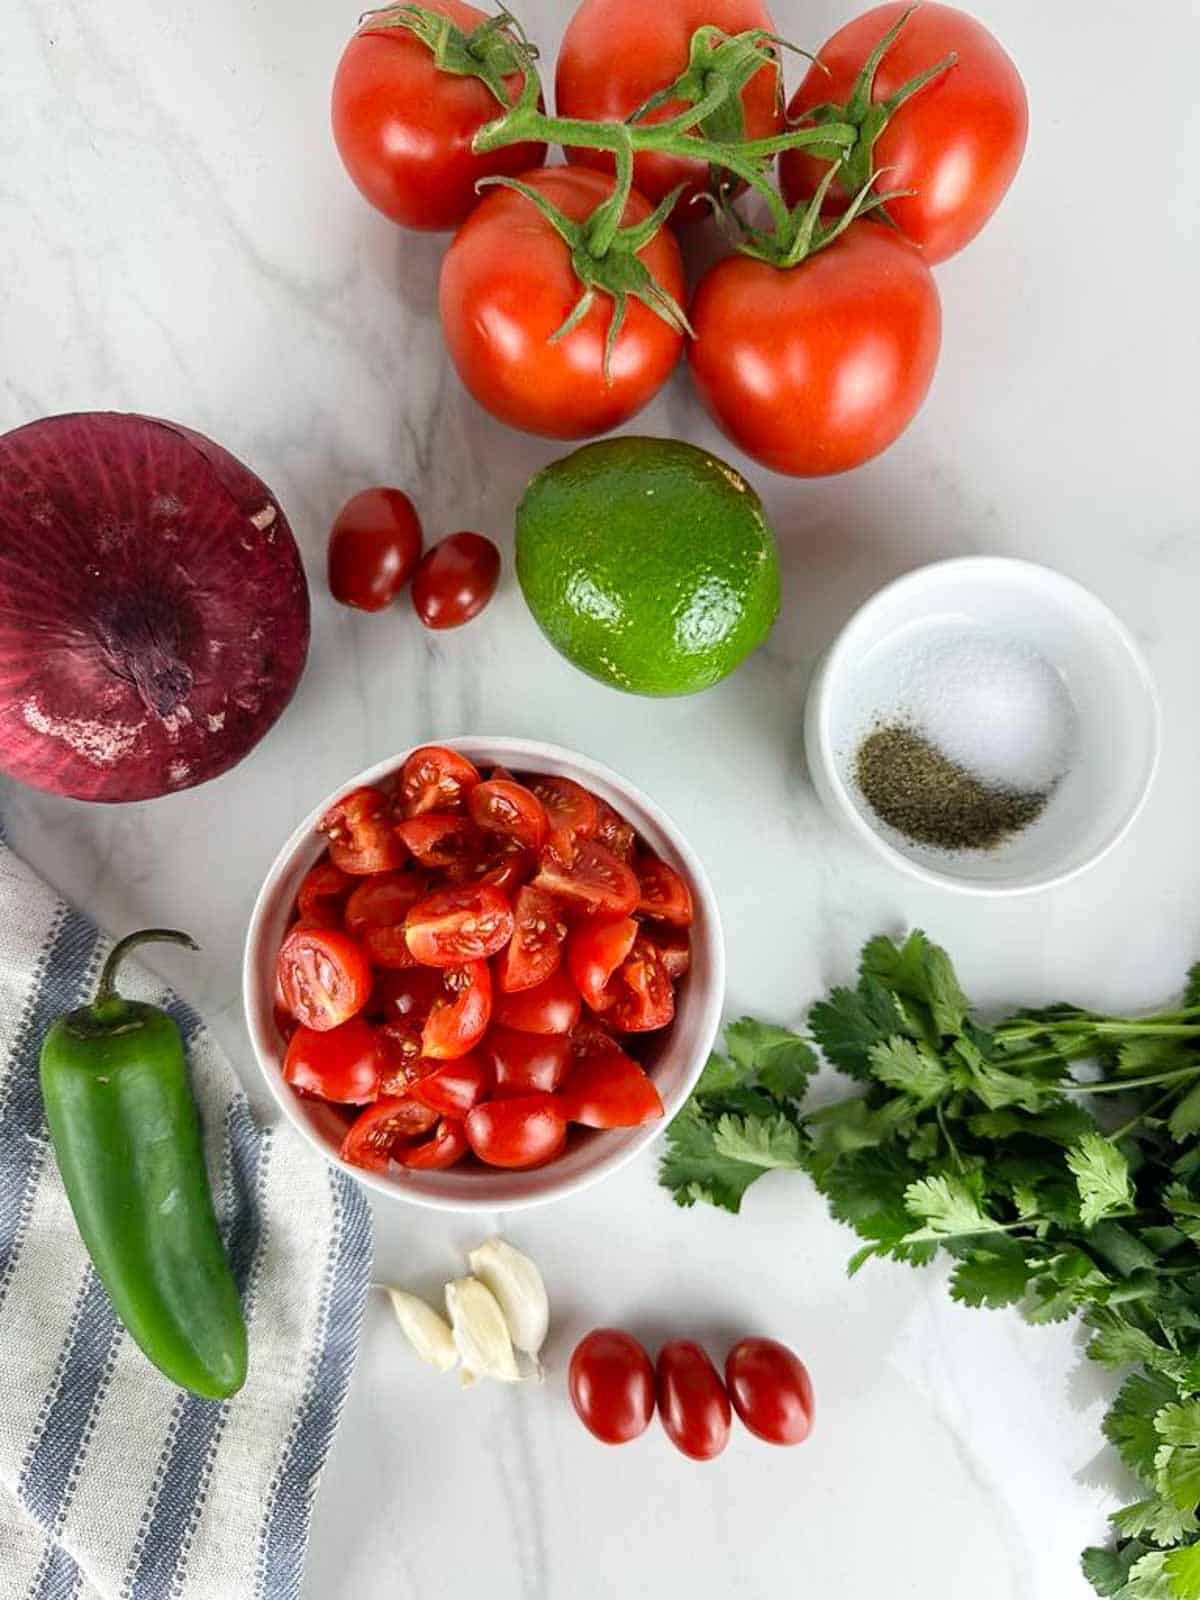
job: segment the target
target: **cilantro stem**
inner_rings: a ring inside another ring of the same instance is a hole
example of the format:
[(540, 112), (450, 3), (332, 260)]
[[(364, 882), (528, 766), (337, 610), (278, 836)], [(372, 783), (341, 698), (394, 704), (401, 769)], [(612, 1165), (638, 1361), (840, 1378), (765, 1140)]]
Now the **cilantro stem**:
[(1163, 1083), (1171, 1083), (1200, 1076), (1200, 1063), (1195, 1066), (1178, 1069), (1168, 1072), (1136, 1078), (1102, 1080), (1092, 1083), (1065, 1083), (1054, 1086), (1063, 1094), (1091, 1094), (1115, 1092), (1127, 1092)]

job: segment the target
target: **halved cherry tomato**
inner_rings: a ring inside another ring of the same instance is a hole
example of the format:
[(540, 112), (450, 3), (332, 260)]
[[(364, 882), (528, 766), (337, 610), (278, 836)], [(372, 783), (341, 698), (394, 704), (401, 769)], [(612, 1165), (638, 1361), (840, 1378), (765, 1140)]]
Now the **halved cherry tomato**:
[(480, 829), (506, 837), (523, 847), (537, 851), (544, 845), (550, 829), (546, 813), (540, 800), (524, 785), (504, 780), (488, 780), (472, 790), (469, 797), (469, 810), (472, 819)]
[(463, 1125), (460, 1121), (442, 1117), (431, 1137), (414, 1144), (401, 1146), (395, 1152), (395, 1159), (405, 1167), (418, 1170), (443, 1170), (456, 1164), (467, 1152), (469, 1147)]
[(709, 1460), (720, 1454), (727, 1445), (731, 1429), (731, 1406), (724, 1384), (708, 1355), (697, 1342), (682, 1339), (670, 1341), (659, 1350), (656, 1366), (656, 1392), (659, 1414), (668, 1437), (683, 1454), (695, 1460)]
[(725, 1365), (725, 1379), (730, 1399), (740, 1419), (751, 1432), (764, 1441), (780, 1445), (794, 1445), (805, 1441), (812, 1428), (814, 1406), (812, 1385), (806, 1367), (793, 1352), (780, 1342), (765, 1338), (749, 1337), (741, 1340), (729, 1351)]
[(408, 857), (406, 847), (395, 835), (388, 816), (388, 800), (381, 790), (370, 787), (360, 787), (342, 798), (327, 811), (318, 823), (318, 831), (328, 836), (330, 860), (341, 870), (352, 875), (367, 875), (400, 867)]
[(494, 766), (490, 773), (490, 779), (493, 781), (515, 782), (516, 780), (513, 773), (501, 765)]
[(343, 1161), (368, 1170), (383, 1171), (404, 1141), (415, 1139), (428, 1132), (437, 1122), (437, 1114), (408, 1097), (394, 1097), (380, 1100), (359, 1115), (349, 1129), (338, 1152)]
[(431, 811), (446, 812), (463, 803), (466, 795), (480, 780), (480, 774), (470, 761), (449, 748), (429, 745), (413, 751), (405, 761), (396, 798), (399, 812), (404, 818), (411, 818)]
[(435, 1000), (444, 994), (443, 974), (436, 969), (415, 965), (403, 970), (384, 970), (377, 972), (368, 1008), (371, 1014), (395, 1022), (422, 1023), (429, 1014)]
[(415, 965), (415, 958), (409, 950), (404, 933), (404, 923), (408, 910), (429, 891), (426, 877), (407, 871), (378, 874), (361, 881), (347, 901), (344, 915), (347, 930), (363, 942), (373, 963), (384, 968), (407, 968)]
[(590, 1054), (574, 1065), (559, 1096), (564, 1114), (571, 1121), (595, 1128), (633, 1127), (661, 1118), (665, 1112), (658, 1090), (642, 1068), (616, 1047), (606, 1052)]
[(414, 1020), (401, 1020), (384, 1023), (375, 1029), (377, 1043), (381, 1053), (382, 1067), (379, 1092), (381, 1097), (406, 1096), (422, 1070), (431, 1070), (431, 1064), (421, 1055), (422, 1024)]
[(281, 1005), (277, 1004), (273, 1007), (273, 1021), (280, 1036), (285, 1043), (290, 1040), (299, 1025), (289, 1011)]
[(452, 1117), (462, 1117), (485, 1098), (491, 1087), (491, 1073), (487, 1063), (480, 1054), (469, 1053), (461, 1057), (448, 1061), (414, 1077), (410, 1091), (414, 1099), (436, 1111)]
[(630, 954), (639, 932), (639, 924), (632, 918), (600, 921), (597, 917), (583, 923), (570, 934), (567, 946), (567, 968), (584, 1001), (594, 1010), (605, 1011), (617, 998), (616, 992), (609, 988), (609, 981)]
[(303, 1093), (337, 1103), (360, 1104), (375, 1101), (379, 1092), (383, 1056), (373, 1030), (363, 1019), (355, 1017), (338, 1027), (320, 1032), (303, 1027), (298, 1028), (289, 1041), (283, 1068), (285, 1081)]
[(636, 837), (634, 828), (611, 806), (601, 798), (595, 797), (598, 814), (598, 821), (595, 837), (619, 859), (627, 863), (631, 861), (635, 850)]
[(568, 829), (577, 834), (588, 836), (595, 834), (599, 821), (599, 812), (597, 798), (573, 780), (558, 776), (540, 776), (531, 780), (530, 786), (544, 808), (552, 830)]
[(646, 937), (639, 937), (630, 955), (612, 981), (618, 996), (606, 1015), (612, 1026), (619, 1032), (653, 1031), (667, 1026), (673, 1019), (675, 1010), (674, 990), (659, 947)]
[(509, 1098), (535, 1091), (551, 1093), (558, 1089), (574, 1061), (570, 1040), (564, 1034), (540, 1035), (493, 1026), (484, 1040), (482, 1052), (488, 1061), (494, 1078), (496, 1098)]
[(536, 987), (552, 975), (560, 965), (562, 943), (567, 933), (559, 905), (552, 896), (531, 884), (520, 889), (514, 908), (514, 928), (510, 943), (498, 968), (498, 986), (506, 994), (513, 994)]
[(542, 1165), (560, 1152), (566, 1140), (566, 1122), (554, 1095), (535, 1093), (512, 1099), (487, 1102), (474, 1108), (467, 1116), (465, 1123), (466, 1137), (474, 1153), (487, 1164), (504, 1168), (521, 1169)]
[(668, 927), (656, 930), (646, 936), (658, 947), (666, 973), (674, 982), (683, 977), (690, 969), (691, 959), (690, 938), (685, 930)]
[(456, 1059), (466, 1054), (480, 1042), (487, 1030), (492, 1014), (492, 982), (490, 969), (485, 961), (474, 961), (444, 971), (444, 984), (448, 995), (436, 1000), (422, 1031), (422, 1054), (440, 1060)]
[(541, 855), (538, 876), (533, 880), (536, 886), (585, 908), (615, 918), (630, 914), (636, 907), (640, 893), (637, 879), (632, 870), (605, 847), (593, 839), (577, 835), (569, 830), (559, 830), (553, 833)]
[(419, 962), (430, 966), (453, 967), (469, 961), (483, 961), (501, 950), (512, 936), (514, 924), (513, 912), (505, 896), (491, 884), (437, 890), (421, 899), (408, 913), (406, 931), (409, 949)]
[(581, 1060), (621, 1049), (619, 1043), (609, 1029), (594, 1017), (584, 1016), (570, 1033), (569, 1041), (574, 1059)]
[(287, 1008), (304, 1027), (323, 1032), (339, 1026), (363, 1008), (371, 992), (371, 972), (367, 955), (360, 945), (346, 933), (330, 928), (308, 928), (298, 925), (287, 934), (278, 954), (276, 972), (280, 993)]
[(500, 1026), (534, 1034), (569, 1034), (579, 1020), (581, 1000), (567, 973), (557, 971), (538, 986), (515, 993), (500, 993), (495, 999), (494, 1020)]
[(645, 916), (679, 926), (689, 926), (693, 919), (693, 905), (690, 891), (682, 876), (660, 858), (645, 855), (635, 862), (635, 870), (640, 886), (640, 894), (637, 910)]
[(310, 926), (340, 926), (342, 901), (353, 886), (355, 880), (325, 857), (307, 873), (298, 890), (297, 905), (301, 919)]
[(576, 1346), (569, 1365), (569, 1391), (575, 1411), (592, 1434), (606, 1444), (626, 1443), (642, 1434), (649, 1425), (655, 1406), (654, 1370), (646, 1350), (630, 1335), (618, 1329), (601, 1328), (590, 1331)]
[(397, 836), (423, 866), (429, 868), (448, 868), (460, 865), (469, 866), (479, 857), (484, 847), (482, 835), (468, 817), (456, 814), (428, 813), (396, 823), (394, 830)]
[(477, 864), (475, 881), (492, 885), (509, 895), (513, 895), (533, 874), (538, 864), (536, 853), (532, 850), (510, 847), (501, 850), (497, 856), (485, 859)]

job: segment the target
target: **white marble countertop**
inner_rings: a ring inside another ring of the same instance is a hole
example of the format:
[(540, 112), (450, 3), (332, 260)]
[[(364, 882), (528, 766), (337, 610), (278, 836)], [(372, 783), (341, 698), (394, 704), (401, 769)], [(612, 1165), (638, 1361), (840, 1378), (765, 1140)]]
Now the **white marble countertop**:
[[(671, 811), (709, 864), (729, 931), (730, 1006), (793, 1021), (873, 931), (920, 923), (952, 950), (970, 991), (986, 1003), (1060, 996), (1136, 1008), (1169, 992), (1200, 949), (1197, 684), (1200, 123), (1193, 90), (1200, 12), (1141, 0), (974, 0), (1023, 68), (1032, 102), (1031, 150), (1011, 196), (982, 239), (938, 272), (946, 310), (943, 358), (930, 401), (911, 432), (883, 459), (845, 478), (804, 484), (746, 468), (768, 503), (785, 561), (785, 611), (768, 647), (715, 692), (676, 702), (635, 702), (580, 676), (543, 644), (511, 579), (478, 624), (436, 639), (404, 607), (376, 619), (340, 611), (323, 591), (323, 546), (331, 515), (351, 490), (382, 480), (410, 488), (432, 535), (475, 526), (509, 547), (512, 510), (527, 475), (560, 451), (492, 423), (464, 396), (442, 355), (434, 305), (439, 240), (402, 234), (369, 210), (343, 177), (327, 131), (327, 85), (355, 8), (268, 0), (12, 0), (0, 64), (0, 429), (61, 409), (112, 407), (175, 417), (219, 438), (271, 482), (292, 519), (314, 583), (312, 660), (293, 708), (250, 760), (214, 785), (145, 805), (92, 809), (6, 785), (0, 795), (14, 843), (54, 881), (112, 929), (181, 921), (204, 942), (202, 957), (161, 963), (212, 1020), (257, 1094), (237, 999), (241, 935), (258, 881), (294, 820), (351, 771), (428, 736), (469, 731), (535, 735), (588, 751), (627, 773)], [(1125, 1486), (1097, 1431), (1108, 1382), (1088, 1370), (1072, 1328), (1027, 1329), (1013, 1316), (951, 1305), (940, 1272), (875, 1265), (851, 1284), (842, 1267), (853, 1245), (800, 1176), (764, 1179), (739, 1218), (671, 1206), (648, 1155), (606, 1184), (507, 1228), (544, 1263), (557, 1315), (553, 1379), (541, 1392), (458, 1391), (410, 1360), (380, 1303), (370, 1307), (358, 1371), (317, 1507), (306, 1600), (488, 1594), (496, 1600), (593, 1600), (616, 1593), (716, 1599), (797, 1591), (856, 1600), (1083, 1600), (1076, 1560)], [(1124, 846), (1088, 876), (1048, 895), (1004, 903), (968, 901), (903, 880), (833, 829), (806, 783), (799, 740), (802, 697), (814, 659), (852, 607), (887, 578), (924, 561), (970, 551), (1046, 560), (1093, 588), (1131, 624), (1158, 675), (1165, 715), (1165, 755), (1152, 801)], [(561, 1375), (573, 1339), (597, 1320), (711, 1340), (754, 1327), (798, 1345), (816, 1377), (821, 1422), (804, 1450), (775, 1453), (741, 1433), (715, 1466), (687, 1465), (657, 1430), (618, 1456), (595, 1445), (574, 1422)], [(449, 1217), (378, 1206), (378, 1275), (429, 1285), (455, 1271), (472, 1232)], [(680, 376), (633, 427), (721, 446)], [(843, 0), (777, 0), (780, 27), (814, 47), (849, 13)], [(550, 54), (567, 0), (523, 0), (523, 17)]]

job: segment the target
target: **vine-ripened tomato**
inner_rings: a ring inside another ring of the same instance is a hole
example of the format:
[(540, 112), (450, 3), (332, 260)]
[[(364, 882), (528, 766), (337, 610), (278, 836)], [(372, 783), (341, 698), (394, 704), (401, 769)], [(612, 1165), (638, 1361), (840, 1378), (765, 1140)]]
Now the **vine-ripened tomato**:
[(479, 828), (511, 840), (522, 847), (538, 852), (544, 844), (550, 828), (546, 811), (538, 797), (524, 785), (508, 780), (488, 780), (472, 790), (469, 799), (470, 816)]
[(415, 1170), (444, 1170), (456, 1164), (467, 1152), (469, 1148), (462, 1122), (456, 1119), (443, 1117), (432, 1134), (412, 1144), (398, 1146), (394, 1152), (395, 1159), (404, 1167)]
[(494, 1019), (498, 1026), (535, 1034), (569, 1034), (578, 1023), (581, 1006), (580, 996), (568, 975), (560, 969), (535, 987), (512, 993), (500, 993), (495, 996)]
[(561, 1034), (533, 1034), (495, 1026), (489, 1031), (481, 1050), (489, 1062), (494, 1080), (496, 1098), (509, 1098), (534, 1092), (553, 1093), (559, 1088), (573, 1063), (574, 1057), (569, 1037)]
[(614, 918), (628, 915), (635, 909), (640, 895), (638, 880), (630, 867), (599, 842), (564, 829), (552, 834), (541, 856), (539, 870), (533, 885), (588, 911)]
[(307, 873), (300, 886), (297, 898), (297, 905), (301, 920), (311, 926), (340, 926), (342, 918), (342, 903), (357, 881), (327, 859), (322, 859)]
[(342, 1160), (366, 1170), (385, 1171), (391, 1160), (405, 1142), (419, 1138), (435, 1126), (438, 1120), (437, 1113), (406, 1096), (396, 1096), (379, 1100), (358, 1116), (347, 1132), (339, 1152)]
[(418, 1102), (444, 1115), (461, 1118), (476, 1105), (483, 1101), (492, 1087), (492, 1075), (487, 1061), (479, 1053), (471, 1052), (464, 1056), (440, 1064), (423, 1073), (418, 1066), (414, 1074), (410, 1092)]
[(361, 1018), (355, 1017), (331, 1030), (317, 1031), (301, 1026), (291, 1035), (286, 1052), (283, 1071), (284, 1080), (303, 1093), (337, 1103), (362, 1104), (375, 1100), (379, 1092), (383, 1056), (373, 1029)]
[(405, 927), (409, 949), (420, 963), (437, 967), (455, 967), (467, 962), (485, 961), (504, 947), (512, 936), (514, 922), (512, 909), (503, 893), (490, 884), (435, 890), (417, 902), (408, 913)]
[(918, 412), (932, 380), (940, 345), (940, 301), (932, 275), (918, 249), (894, 231), (869, 221), (856, 221), (841, 236), (796, 267), (784, 269), (738, 254), (718, 262), (701, 280), (690, 311), (696, 337), (689, 345), (691, 373), (706, 407), (725, 432), (752, 458), (777, 471), (798, 476), (819, 476), (848, 470), (874, 457), (896, 440)]
[(595, 796), (574, 781), (561, 776), (545, 776), (532, 779), (530, 787), (541, 803), (548, 818), (551, 830), (567, 829), (579, 835), (590, 836), (596, 833), (600, 818), (599, 804)]
[[(957, 62), (929, 82), (896, 111), (874, 146), (874, 166), (884, 173), (883, 189), (912, 191), (887, 203), (887, 215), (932, 265), (954, 255), (975, 237), (998, 207), (1019, 168), (1027, 139), (1028, 111), (1025, 91), (1017, 68), (990, 32), (969, 14), (934, 0), (925, 0), (912, 13), (882, 59), (875, 78), (873, 101), (879, 104), (953, 51)], [(789, 106), (789, 122), (797, 122), (816, 105), (826, 102), (844, 104), (866, 59), (908, 7), (908, 0), (877, 6), (843, 27), (825, 44)], [(781, 156), (781, 178), (789, 203), (812, 196), (828, 168), (798, 148)], [(842, 211), (849, 199), (835, 181), (826, 210)]]
[(434, 1002), (422, 1031), (421, 1047), (423, 1055), (438, 1060), (457, 1059), (475, 1048), (483, 1039), (492, 1017), (492, 981), (489, 967), (485, 961), (474, 961), (444, 971), (444, 995)]
[(399, 489), (382, 487), (365, 490), (351, 498), (338, 514), (331, 531), (328, 554), (328, 579), (332, 596), (342, 604), (370, 612), (382, 610), (394, 601), (418, 564), (422, 547), (421, 525), (410, 499)]
[(475, 532), (465, 531), (451, 535), (429, 550), (422, 559), (413, 577), (412, 596), (414, 607), (421, 622), (430, 629), (441, 630), (459, 627), (476, 617), (490, 601), (498, 584), (501, 567), (500, 551), (491, 540)]
[(551, 976), (560, 966), (563, 941), (568, 933), (559, 904), (554, 897), (533, 885), (525, 885), (518, 892), (514, 906), (514, 928), (511, 941), (498, 965), (497, 978), (499, 989), (507, 995), (535, 988)]
[(605, 1013), (606, 1019), (618, 1032), (639, 1032), (654, 1031), (669, 1025), (674, 1018), (675, 1008), (674, 988), (659, 947), (650, 939), (644, 936), (637, 939), (630, 954), (610, 982), (616, 996)]
[(615, 1046), (610, 1049), (587, 1054), (572, 1067), (560, 1094), (563, 1111), (569, 1121), (600, 1129), (637, 1126), (660, 1119), (665, 1112), (658, 1090), (640, 1065)]
[(735, 1344), (726, 1357), (725, 1376), (729, 1397), (740, 1419), (749, 1430), (765, 1442), (781, 1445), (793, 1445), (803, 1442), (811, 1431), (814, 1407), (812, 1384), (804, 1364), (783, 1344), (767, 1338), (747, 1337)]
[[(714, 25), (731, 35), (754, 29), (776, 32), (766, 5), (754, 0), (582, 0), (566, 30), (558, 59), (555, 94), (557, 115), (586, 121), (623, 120), (653, 95), (673, 83), (688, 66), (691, 37), (700, 26)], [(689, 184), (675, 214), (698, 218), (709, 214), (707, 205), (695, 198), (708, 188), (709, 174), (705, 163), (644, 151), (635, 158), (635, 183), (654, 205), (682, 183)], [(765, 65), (741, 91), (746, 135), (750, 139), (768, 138), (781, 130), (783, 120), (777, 67)], [(572, 148), (567, 151), (569, 161), (611, 172), (614, 158), (603, 152)], [(668, 101), (651, 113), (646, 121), (662, 121), (685, 108), (679, 101)]]
[[(490, 190), (458, 232), (442, 264), (439, 293), (444, 341), (463, 382), (482, 407), (512, 427), (554, 438), (579, 438), (609, 431), (638, 412), (670, 376), (682, 351), (682, 335), (651, 309), (631, 297), (605, 373), (605, 343), (615, 306), (603, 292), (569, 333), (550, 343), (583, 294), (565, 241), (531, 201), (511, 189)], [(559, 167), (526, 174), (524, 179), (573, 221), (583, 222), (612, 191), (613, 179), (587, 169)], [(682, 261), (675, 237), (664, 227), (638, 254), (659, 286), (681, 304), (685, 289)], [(653, 208), (635, 189), (623, 213), (626, 225), (644, 220)]]
[(618, 995), (609, 988), (609, 981), (631, 952), (639, 931), (639, 924), (632, 918), (602, 920), (594, 917), (583, 922), (570, 934), (567, 946), (567, 968), (584, 1001), (594, 1010), (602, 1012), (614, 1003)]
[(597, 1328), (588, 1333), (575, 1348), (569, 1365), (569, 1389), (572, 1403), (581, 1421), (595, 1437), (608, 1444), (623, 1444), (641, 1435), (650, 1423), (655, 1407), (654, 1369), (645, 1348), (629, 1334), (613, 1328)]
[(288, 933), (279, 950), (276, 967), (279, 992), (287, 1008), (301, 1025), (315, 1031), (328, 1031), (341, 1025), (363, 1008), (370, 996), (372, 980), (369, 961), (363, 948), (347, 934), (332, 928), (309, 928), (299, 924)]
[(406, 819), (430, 812), (447, 813), (464, 804), (468, 792), (481, 781), (479, 772), (469, 760), (454, 750), (441, 746), (425, 746), (415, 750), (405, 759), (396, 798), (399, 814)]
[(684, 1455), (696, 1460), (711, 1460), (725, 1449), (731, 1432), (731, 1404), (722, 1379), (704, 1349), (694, 1341), (681, 1339), (667, 1342), (659, 1351), (656, 1364), (656, 1395), (660, 1419), (669, 1438)]
[(330, 860), (349, 875), (363, 876), (400, 867), (408, 857), (404, 844), (396, 837), (390, 822), (388, 797), (378, 788), (364, 786), (350, 792), (329, 808), (318, 823), (318, 831), (328, 836)]
[(512, 1169), (524, 1169), (545, 1164), (560, 1152), (566, 1139), (566, 1123), (555, 1095), (534, 1093), (510, 1099), (490, 1101), (476, 1107), (465, 1118), (465, 1133), (471, 1149), (485, 1164)]
[[(499, 102), (479, 78), (440, 71), (429, 48), (404, 27), (381, 27), (379, 16), (367, 18), (347, 46), (338, 67), (333, 88), (332, 117), (335, 140), (345, 167), (362, 194), (390, 219), (415, 229), (440, 230), (456, 227), (477, 203), (475, 184), (483, 177), (498, 173), (514, 175), (543, 161), (546, 146), (523, 142), (479, 157), (470, 148), (477, 130), (503, 113)], [(486, 14), (461, 0), (421, 0), (425, 8), (442, 14), (467, 33), (485, 20)], [(522, 86), (519, 74), (506, 79), (506, 90), (514, 99)]]
[(693, 907), (691, 893), (685, 881), (676, 870), (657, 857), (644, 856), (634, 864), (640, 887), (640, 895), (637, 909), (643, 916), (682, 927), (689, 926), (693, 919)]

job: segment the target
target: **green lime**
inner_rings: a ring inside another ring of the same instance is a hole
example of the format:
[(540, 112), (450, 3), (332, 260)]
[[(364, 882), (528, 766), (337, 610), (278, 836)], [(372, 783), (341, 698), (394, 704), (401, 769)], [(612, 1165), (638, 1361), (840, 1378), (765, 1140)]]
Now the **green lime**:
[(758, 497), (736, 470), (706, 451), (679, 441), (622, 436), (588, 445), (544, 469), (532, 479), (517, 510), (515, 568), (534, 619), (553, 645), (577, 667), (612, 686), (635, 693), (660, 696), (691, 694), (719, 682), (767, 637), (779, 609), (780, 589), (776, 548)]

